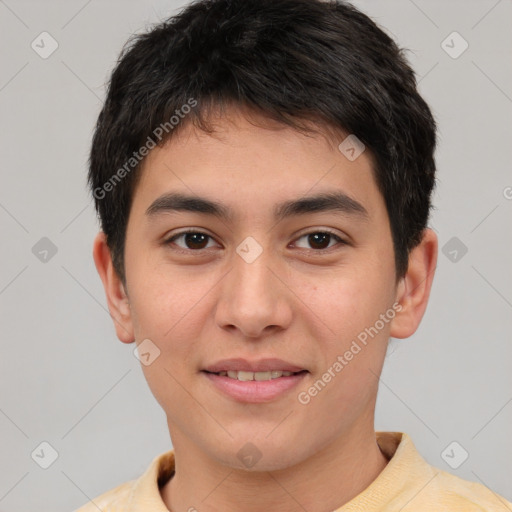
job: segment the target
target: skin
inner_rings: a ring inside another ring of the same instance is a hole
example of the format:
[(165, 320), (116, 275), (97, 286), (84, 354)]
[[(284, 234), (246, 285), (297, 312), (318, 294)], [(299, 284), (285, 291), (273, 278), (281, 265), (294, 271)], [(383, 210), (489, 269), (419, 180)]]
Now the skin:
[[(339, 508), (366, 488), (388, 464), (375, 439), (374, 414), (378, 385), (389, 337), (406, 338), (415, 332), (426, 309), (437, 260), (438, 241), (434, 232), (426, 228), (421, 244), (411, 251), (407, 276), (396, 280), (391, 232), (386, 207), (372, 175), (372, 158), (368, 150), (351, 162), (336, 148), (343, 136), (332, 142), (327, 136), (304, 134), (232, 107), (217, 123), (213, 136), (187, 125), (163, 147), (153, 149), (146, 159), (135, 193), (127, 228), (125, 254), (126, 287), (116, 275), (103, 232), (96, 236), (93, 253), (119, 339), (126, 344), (151, 339), (161, 352), (152, 364), (142, 367), (151, 390), (165, 412), (175, 453), (176, 473), (161, 490), (162, 500), (170, 511), (257, 511), (267, 510), (325, 512)], [(211, 363), (232, 356), (251, 360), (274, 356), (309, 370), (299, 386), (268, 403), (240, 403), (220, 393), (200, 371)], [(274, 204), (316, 193), (342, 191), (365, 206), (369, 219), (332, 212), (315, 212), (275, 221), (272, 215)], [(156, 198), (171, 191), (207, 197), (232, 208), (235, 216), (230, 222), (195, 212), (169, 212), (151, 217), (144, 213)], [(313, 385), (364, 330), (373, 324), (397, 302), (402, 308), (334, 378), (305, 406), (296, 396)], [(257, 241), (264, 252), (250, 265), (235, 252), (238, 245), (249, 235)], [(183, 237), (165, 245), (165, 241), (187, 227), (212, 236), (198, 249)], [(248, 441), (256, 446), (263, 457), (252, 467), (247, 469), (236, 455)], [(306, 234), (322, 233), (327, 227), (348, 244), (341, 244), (333, 237), (318, 249)]]

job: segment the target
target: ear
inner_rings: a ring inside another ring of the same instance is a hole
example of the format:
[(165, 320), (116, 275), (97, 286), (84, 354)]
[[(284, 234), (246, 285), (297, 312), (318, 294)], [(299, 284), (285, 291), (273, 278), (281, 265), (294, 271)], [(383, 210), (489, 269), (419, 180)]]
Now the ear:
[(401, 306), (391, 323), (390, 336), (396, 338), (406, 338), (412, 335), (417, 329), (425, 312), (427, 305), (437, 264), (438, 246), (437, 236), (432, 229), (426, 228), (423, 232), (422, 241), (410, 253), (407, 273), (400, 281), (397, 287), (396, 300)]
[(93, 256), (97, 271), (102, 281), (105, 291), (110, 315), (114, 322), (117, 336), (119, 340), (125, 343), (131, 343), (136, 340), (134, 338), (131, 311), (127, 294), (121, 280), (114, 268), (112, 260), (111, 253), (106, 241), (106, 236), (101, 230), (95, 238), (93, 248)]

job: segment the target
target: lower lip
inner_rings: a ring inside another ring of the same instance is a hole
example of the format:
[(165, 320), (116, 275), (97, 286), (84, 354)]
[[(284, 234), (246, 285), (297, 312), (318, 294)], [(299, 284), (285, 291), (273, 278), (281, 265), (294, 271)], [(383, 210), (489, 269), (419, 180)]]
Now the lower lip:
[(300, 373), (265, 381), (240, 381), (226, 376), (222, 376), (212, 373), (202, 372), (219, 390), (237, 401), (248, 403), (262, 403), (271, 401), (289, 391), (298, 385), (306, 375), (306, 371)]

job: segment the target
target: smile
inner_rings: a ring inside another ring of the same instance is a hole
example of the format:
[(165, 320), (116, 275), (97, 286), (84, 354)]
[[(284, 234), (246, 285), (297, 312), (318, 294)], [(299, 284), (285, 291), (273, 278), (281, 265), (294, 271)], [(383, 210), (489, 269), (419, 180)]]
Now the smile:
[(279, 370), (262, 371), (258, 372), (246, 371), (240, 371), (228, 370), (230, 371), (213, 372), (209, 372), (220, 376), (224, 376), (241, 381), (266, 381), (275, 379), (283, 377), (288, 377), (297, 373), (302, 373), (300, 372), (294, 372)]
[(294, 372), (287, 370), (276, 370), (256, 371), (256, 372), (241, 370), (222, 370), (217, 372), (205, 371), (203, 369), (202, 373), (213, 387), (224, 395), (238, 402), (249, 403), (261, 403), (270, 402), (284, 396), (298, 386), (309, 373), (307, 370)]

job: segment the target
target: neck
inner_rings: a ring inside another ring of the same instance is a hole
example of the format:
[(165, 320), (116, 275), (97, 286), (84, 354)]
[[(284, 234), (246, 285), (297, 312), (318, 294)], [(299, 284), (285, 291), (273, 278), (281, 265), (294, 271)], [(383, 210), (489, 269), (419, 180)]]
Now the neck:
[(199, 450), (186, 438), (173, 438), (180, 450), (175, 450), (175, 474), (161, 489), (162, 499), (169, 510), (173, 512), (198, 509), (202, 512), (234, 512), (242, 509), (248, 512), (260, 512), (277, 508), (282, 512), (323, 512), (341, 507), (363, 491), (376, 479), (388, 462), (378, 447), (373, 427), (364, 431), (360, 429), (344, 435), (312, 456), (293, 466), (275, 471), (255, 472), (232, 469), (218, 463)]

